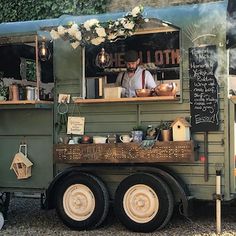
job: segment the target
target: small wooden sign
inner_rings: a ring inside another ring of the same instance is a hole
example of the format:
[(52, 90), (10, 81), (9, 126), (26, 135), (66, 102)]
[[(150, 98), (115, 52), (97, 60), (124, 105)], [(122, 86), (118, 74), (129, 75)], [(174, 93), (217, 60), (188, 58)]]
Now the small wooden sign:
[(54, 156), (55, 162), (68, 163), (143, 163), (150, 162), (148, 163), (163, 162), (194, 162), (194, 148), (193, 141), (171, 141), (169, 142), (156, 142), (152, 149), (143, 149), (139, 144), (135, 143), (117, 143), (95, 144), (76, 144), (72, 145), (64, 144), (56, 144), (54, 147)]
[(83, 117), (74, 117), (70, 116), (68, 117), (67, 130), (67, 134), (72, 134), (83, 135), (84, 133), (84, 128), (85, 118)]

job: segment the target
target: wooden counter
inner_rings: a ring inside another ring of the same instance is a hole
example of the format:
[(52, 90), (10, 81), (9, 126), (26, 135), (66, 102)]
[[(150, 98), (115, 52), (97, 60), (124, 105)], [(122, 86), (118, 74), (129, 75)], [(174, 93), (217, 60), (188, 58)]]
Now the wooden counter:
[(232, 95), (228, 98), (235, 104), (236, 104), (236, 96), (234, 95)]
[(193, 141), (177, 141), (161, 142), (157, 141), (151, 149), (146, 149), (142, 148), (139, 144), (135, 143), (96, 144), (58, 144), (54, 145), (54, 161), (58, 163), (141, 163), (172, 162), (194, 162), (194, 145)]
[(31, 108), (52, 108), (53, 106), (53, 101), (48, 101), (38, 100), (40, 101), (32, 100), (19, 100), (15, 101), (0, 101), (0, 109), (14, 109)]
[(140, 97), (126, 98), (122, 98), (104, 99), (105, 98), (97, 99), (85, 99), (79, 98), (81, 99), (76, 99), (75, 98), (74, 103), (82, 104), (97, 103), (105, 103), (122, 102), (135, 102), (156, 101), (170, 101), (170, 100), (174, 101), (178, 101), (179, 99), (178, 97), (174, 96), (154, 96), (150, 97)]

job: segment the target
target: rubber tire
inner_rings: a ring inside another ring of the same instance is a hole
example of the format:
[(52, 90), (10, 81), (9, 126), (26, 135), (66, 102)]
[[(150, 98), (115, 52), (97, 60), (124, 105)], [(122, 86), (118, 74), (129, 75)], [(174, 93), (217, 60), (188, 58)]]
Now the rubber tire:
[[(82, 230), (93, 229), (97, 227), (102, 224), (106, 217), (108, 213), (109, 207), (109, 197), (107, 189), (103, 182), (98, 178), (90, 174), (86, 173), (80, 173), (76, 175), (69, 176), (61, 182), (59, 187), (56, 193), (56, 210), (58, 215), (61, 219), (65, 225), (72, 229), (77, 230)], [(64, 194), (68, 188), (75, 184), (82, 184), (89, 188), (93, 194), (95, 199), (95, 207), (93, 212), (87, 219), (79, 221), (72, 219), (65, 211), (63, 205), (63, 198)]]
[[(163, 228), (169, 221), (171, 217), (173, 212), (173, 208), (174, 204), (173, 195), (170, 189), (166, 183), (161, 179), (153, 174), (145, 173), (138, 173), (130, 176), (124, 179), (119, 185), (116, 191), (115, 196), (115, 212), (117, 217), (124, 226), (128, 229), (132, 231), (139, 232), (151, 232), (159, 228)], [(159, 208), (154, 218), (147, 222), (143, 223), (136, 222), (129, 217), (126, 213), (124, 209), (123, 202), (125, 194), (131, 187), (138, 184), (142, 184), (146, 185), (152, 189), (156, 194), (158, 198), (159, 202)]]

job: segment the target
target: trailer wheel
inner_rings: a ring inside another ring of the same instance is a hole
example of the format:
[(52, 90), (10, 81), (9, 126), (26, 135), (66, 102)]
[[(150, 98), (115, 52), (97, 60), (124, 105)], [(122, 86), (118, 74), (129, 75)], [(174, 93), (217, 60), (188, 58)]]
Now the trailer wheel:
[(103, 182), (96, 177), (92, 175), (85, 173), (81, 173), (77, 175), (70, 176), (62, 182), (57, 193), (56, 198), (56, 209), (59, 216), (62, 220), (64, 224), (73, 229), (79, 230), (83, 230), (95, 228), (99, 226), (105, 219), (107, 215), (109, 206), (109, 198), (107, 190)]
[(163, 227), (167, 224), (171, 217), (173, 212), (173, 195), (168, 186), (158, 177), (152, 174), (144, 173), (138, 173), (130, 176), (123, 180), (118, 187), (115, 196), (115, 211), (117, 216), (123, 225), (130, 230), (134, 231), (143, 232), (150, 232)]

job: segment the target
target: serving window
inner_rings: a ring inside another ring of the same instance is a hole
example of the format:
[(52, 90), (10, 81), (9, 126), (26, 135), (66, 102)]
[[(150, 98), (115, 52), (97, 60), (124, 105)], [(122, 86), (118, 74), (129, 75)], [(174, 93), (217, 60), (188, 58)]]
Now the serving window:
[[(134, 50), (138, 52), (140, 59), (140, 65), (147, 70), (151, 72), (157, 85), (164, 83), (175, 83), (177, 86), (175, 97), (180, 97), (180, 56), (179, 30), (168, 27), (165, 29), (156, 28), (141, 30), (131, 37), (110, 43), (104, 43), (98, 46), (87, 46), (85, 49), (85, 81), (90, 80), (89, 78), (102, 78), (103, 90), (108, 87), (113, 88), (114, 91), (118, 93), (117, 98), (119, 100), (119, 91), (114, 90), (116, 79), (119, 73), (126, 71), (124, 57), (126, 50)], [(101, 64), (99, 62), (99, 56), (103, 50), (108, 58), (105, 58), (107, 63)], [(89, 99), (86, 92), (92, 90), (86, 87), (84, 95), (84, 98)], [(99, 86), (95, 86), (94, 93), (98, 94)], [(106, 97), (103, 92), (103, 96), (98, 96), (93, 98), (102, 99)], [(85, 86), (89, 85), (86, 81)]]
[[(0, 53), (3, 59), (0, 62), (0, 67), (1, 89), (4, 85), (6, 89), (6, 94), (0, 94), (5, 99), (0, 101), (1, 104), (14, 104), (20, 103), (24, 104), (45, 101), (51, 102), (53, 100), (52, 91), (54, 86), (53, 75), (53, 58), (50, 54), (50, 57), (44, 58), (40, 54), (42, 43), (42, 41), (39, 41), (37, 35), (33, 36), (11, 37), (5, 39), (1, 37)], [(51, 55), (53, 50), (51, 42), (43, 42), (46, 47), (48, 51)], [(3, 88), (0, 93), (3, 93)]]

